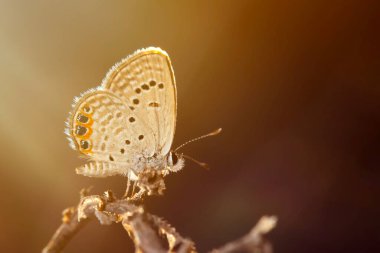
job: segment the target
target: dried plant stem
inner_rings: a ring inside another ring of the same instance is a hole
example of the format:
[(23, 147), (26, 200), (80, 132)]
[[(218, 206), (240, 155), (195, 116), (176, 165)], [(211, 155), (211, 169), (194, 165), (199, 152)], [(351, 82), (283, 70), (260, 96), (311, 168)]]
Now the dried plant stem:
[(212, 253), (226, 253), (237, 252), (244, 253), (242, 252), (265, 253), (272, 253), (272, 248), (271, 244), (264, 239), (262, 236), (272, 230), (275, 226), (277, 222), (277, 218), (274, 216), (263, 216), (258, 222), (252, 229), (250, 233), (237, 240), (230, 242), (223, 246), (218, 249), (212, 251)]
[[(63, 213), (62, 223), (42, 252), (45, 253), (56, 253), (61, 252), (73, 236), (91, 219), (96, 217), (102, 225), (108, 225), (114, 223), (121, 223), (134, 243), (136, 252), (166, 252), (191, 253), (196, 252), (194, 244), (191, 240), (184, 238), (172, 227), (164, 220), (154, 215), (145, 212), (142, 207), (133, 203), (133, 201), (126, 199), (115, 199), (110, 191), (105, 192), (103, 196), (95, 195), (87, 196), (87, 191), (82, 191), (81, 201), (76, 208), (73, 207), (65, 209)], [(269, 231), (274, 227), (276, 220), (274, 217), (263, 217), (248, 235), (234, 242), (229, 243), (213, 252), (244, 252), (241, 250), (251, 250), (246, 252), (254, 252), (269, 253), (272, 251), (263, 251), (271, 245), (264, 242), (262, 235)]]
[(77, 208), (67, 208), (63, 213), (63, 222), (42, 252), (45, 253), (54, 253), (61, 252), (73, 236), (92, 218), (96, 217), (102, 225), (108, 225), (114, 222), (121, 223), (133, 241), (137, 252), (195, 252), (194, 243), (190, 240), (182, 237), (166, 222), (162, 219), (156, 216), (145, 212), (141, 206), (136, 205), (131, 201), (127, 199), (116, 199), (112, 196), (112, 192), (108, 191), (102, 196), (97, 195), (87, 196), (83, 196)]
[(63, 221), (63, 222), (56, 231), (51, 239), (42, 252), (45, 253), (60, 252), (64, 249), (66, 245), (76, 233), (78, 231), (87, 223), (87, 219), (80, 222), (78, 221), (77, 210), (74, 208), (68, 208), (70, 209), (65, 209), (64, 214), (66, 210), (66, 212), (67, 213), (63, 215), (64, 217), (68, 215), (67, 211), (69, 211), (71, 216), (70, 220), (66, 221), (67, 222)]

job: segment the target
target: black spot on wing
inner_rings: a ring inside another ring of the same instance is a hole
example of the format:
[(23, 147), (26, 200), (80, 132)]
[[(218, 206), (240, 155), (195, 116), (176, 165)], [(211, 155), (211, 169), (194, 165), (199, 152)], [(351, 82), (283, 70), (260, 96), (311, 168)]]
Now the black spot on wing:
[(160, 106), (159, 103), (155, 102), (152, 102), (147, 105), (150, 107), (159, 107)]
[(77, 126), (75, 131), (76, 135), (82, 136), (86, 134), (88, 130), (87, 128), (79, 125)]
[(81, 114), (78, 114), (77, 119), (79, 122), (83, 123), (87, 123), (89, 120), (90, 119), (86, 116)]
[(146, 84), (144, 84), (140, 87), (144, 90), (149, 90), (149, 86)]

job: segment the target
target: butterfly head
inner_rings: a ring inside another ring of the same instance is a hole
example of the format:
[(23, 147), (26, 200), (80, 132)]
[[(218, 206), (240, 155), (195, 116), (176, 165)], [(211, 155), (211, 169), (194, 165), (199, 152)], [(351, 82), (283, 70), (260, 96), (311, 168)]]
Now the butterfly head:
[(184, 166), (184, 159), (182, 154), (179, 154), (175, 152), (172, 151), (168, 153), (167, 160), (167, 164), (169, 168), (170, 171), (175, 172), (180, 171)]
[(181, 145), (172, 151), (171, 150), (167, 156), (167, 164), (169, 168), (169, 171), (176, 172), (180, 170), (184, 167), (184, 164), (185, 158), (190, 160), (207, 169), (208, 169), (208, 167), (206, 163), (204, 163), (200, 162), (189, 156), (182, 154), (177, 153), (177, 151), (188, 144), (202, 139), (207, 137), (212, 136), (218, 135), (221, 131), (222, 129), (220, 128), (212, 132), (190, 140)]

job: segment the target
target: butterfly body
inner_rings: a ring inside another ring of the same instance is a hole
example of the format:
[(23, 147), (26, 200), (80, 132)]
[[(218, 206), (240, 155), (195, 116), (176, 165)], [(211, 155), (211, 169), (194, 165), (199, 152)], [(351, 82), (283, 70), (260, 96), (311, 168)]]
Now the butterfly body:
[(152, 47), (137, 51), (112, 67), (99, 87), (90, 90), (74, 100), (73, 110), (68, 119), (66, 132), (72, 148), (79, 151), (89, 162), (76, 169), (77, 174), (93, 177), (104, 177), (116, 175), (122, 175), (127, 176), (129, 180), (136, 181), (147, 171), (164, 175), (170, 172), (181, 170), (184, 164), (182, 156), (170, 151), (175, 129), (177, 104), (176, 99), (176, 88), (174, 74), (169, 57), (162, 49)]
[(172, 153), (170, 153), (166, 156), (143, 156), (145, 155), (138, 156), (133, 159), (132, 163), (126, 163), (120, 162), (114, 163), (108, 162), (92, 161), (76, 169), (76, 173), (86, 176), (93, 177), (104, 177), (116, 175), (122, 175), (126, 176), (133, 181), (138, 180), (138, 175), (146, 171), (154, 171), (161, 172), (164, 176), (170, 172), (176, 172), (182, 169), (184, 165), (184, 159), (179, 155), (175, 154), (178, 160), (174, 163), (172, 159)]

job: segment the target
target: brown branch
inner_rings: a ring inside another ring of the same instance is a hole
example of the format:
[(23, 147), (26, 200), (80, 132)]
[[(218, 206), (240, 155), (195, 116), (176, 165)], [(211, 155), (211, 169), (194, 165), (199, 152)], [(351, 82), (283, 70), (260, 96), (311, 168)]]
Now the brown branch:
[(67, 243), (88, 221), (83, 221), (79, 222), (76, 209), (73, 206), (72, 208), (68, 208), (64, 210), (62, 220), (63, 222), (56, 231), (51, 239), (42, 252), (45, 253), (61, 252), (63, 250)]
[(135, 244), (136, 252), (195, 252), (194, 244), (191, 240), (184, 238), (180, 235), (166, 222), (157, 216), (146, 213), (142, 207), (134, 204), (133, 201), (126, 199), (115, 199), (111, 191), (107, 191), (103, 196), (95, 195), (82, 197), (80, 202), (77, 208), (70, 208), (63, 212), (63, 223), (57, 230), (47, 245), (42, 252), (45, 253), (54, 253), (61, 252), (73, 236), (92, 218), (96, 217), (102, 225), (108, 225), (114, 222), (121, 223)]
[(223, 246), (218, 249), (213, 250), (212, 253), (224, 253), (239, 252), (244, 253), (242, 252), (259, 253), (272, 253), (272, 248), (271, 244), (264, 239), (262, 236), (272, 230), (275, 226), (277, 222), (277, 218), (274, 216), (263, 216), (248, 234), (237, 240), (230, 242)]
[[(136, 252), (166, 252), (191, 253), (196, 252), (194, 244), (191, 240), (184, 238), (172, 227), (164, 220), (154, 215), (145, 212), (142, 206), (135, 204), (133, 200), (127, 199), (115, 199), (110, 191), (106, 191), (103, 196), (95, 195), (87, 196), (88, 190), (82, 192), (80, 202), (76, 208), (73, 207), (65, 209), (63, 213), (62, 223), (42, 252), (45, 253), (56, 253), (61, 252), (74, 235), (92, 218), (97, 218), (101, 224), (106, 225), (114, 223), (121, 223), (134, 243)], [(252, 252), (271, 253), (271, 249), (270, 244), (263, 239), (263, 234), (267, 233), (275, 226), (276, 218), (264, 216), (252, 230), (249, 234), (212, 252), (216, 253), (237, 252)]]
[[(82, 220), (84, 221), (79, 222), (77, 208), (73, 207), (69, 207), (62, 211), (62, 224), (58, 228), (54, 234), (51, 239), (42, 251), (42, 253), (47, 253), (60, 252), (64, 249), (66, 245), (71, 239), (87, 222), (87, 220)], [(80, 195), (81, 199), (87, 196), (92, 187), (85, 189), (80, 190)]]

